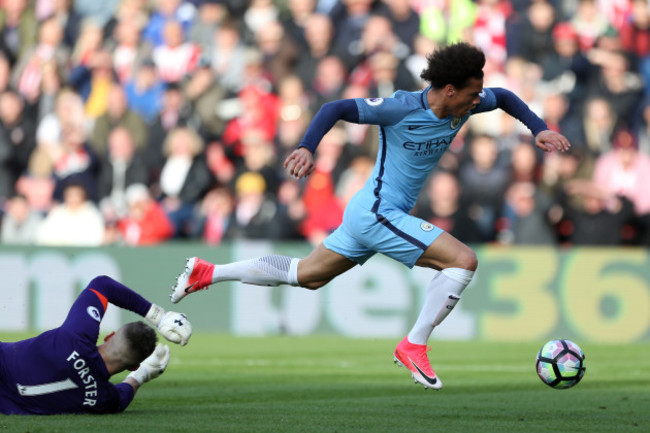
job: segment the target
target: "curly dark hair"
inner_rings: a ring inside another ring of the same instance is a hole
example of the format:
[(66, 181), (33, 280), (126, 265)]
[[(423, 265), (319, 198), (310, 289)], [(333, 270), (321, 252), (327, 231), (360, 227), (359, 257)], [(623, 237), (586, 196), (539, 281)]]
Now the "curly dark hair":
[(153, 328), (141, 321), (133, 322), (124, 325), (125, 331), (125, 337), (129, 344), (133, 364), (138, 364), (150, 355), (154, 351), (157, 341), (157, 335)]
[(450, 84), (459, 89), (465, 88), (470, 78), (482, 79), (484, 74), (483, 69), (486, 61), (484, 53), (476, 47), (465, 42), (456, 43), (437, 49), (427, 57), (428, 62), (427, 69), (423, 70), (420, 77), (431, 84), (435, 88), (440, 89), (446, 85)]

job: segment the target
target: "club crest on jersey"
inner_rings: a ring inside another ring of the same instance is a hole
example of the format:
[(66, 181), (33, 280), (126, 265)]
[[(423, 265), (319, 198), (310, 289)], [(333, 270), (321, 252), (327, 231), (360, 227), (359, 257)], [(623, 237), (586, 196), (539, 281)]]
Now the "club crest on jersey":
[(101, 320), (101, 316), (99, 311), (96, 307), (92, 306), (88, 306), (87, 309), (88, 314), (95, 320), (98, 322), (102, 321)]
[(383, 103), (384, 98), (367, 98), (363, 100), (370, 106), (377, 106)]
[(421, 225), (421, 229), (426, 232), (432, 231), (434, 227), (434, 225), (430, 223), (426, 222), (422, 222)]
[(452, 129), (457, 129), (459, 126), (461, 122), (461, 118), (459, 117), (454, 117), (451, 122), (450, 127)]

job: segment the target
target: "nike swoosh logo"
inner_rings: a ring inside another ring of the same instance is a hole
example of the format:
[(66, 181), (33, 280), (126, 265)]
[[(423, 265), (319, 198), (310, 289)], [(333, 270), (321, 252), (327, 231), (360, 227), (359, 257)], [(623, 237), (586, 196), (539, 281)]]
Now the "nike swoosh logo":
[(187, 286), (184, 290), (186, 294), (192, 293), (190, 291), (190, 289), (196, 285), (196, 282), (192, 284), (193, 285)]
[(413, 130), (422, 128), (426, 128), (430, 126), (431, 125), (408, 125), (408, 130)]
[(418, 367), (419, 366), (412, 361), (411, 360), (412, 365), (416, 368), (421, 375), (428, 383), (432, 384), (432, 385), (437, 383), (437, 378), (434, 377), (434, 378), (429, 377)]

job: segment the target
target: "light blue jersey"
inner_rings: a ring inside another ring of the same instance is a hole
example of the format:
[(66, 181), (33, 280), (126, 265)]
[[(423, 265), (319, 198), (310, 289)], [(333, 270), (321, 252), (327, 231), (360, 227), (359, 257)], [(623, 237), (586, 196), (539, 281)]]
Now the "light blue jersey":
[(487, 111), (497, 108), (497, 99), (490, 88), (480, 93), (480, 102), (472, 112), (462, 117), (437, 118), (429, 107), (426, 97), (429, 88), (416, 92), (398, 91), (390, 98), (355, 99), (359, 114), (359, 123), (379, 125), (379, 151), (373, 172), (363, 188), (351, 199), (344, 213), (343, 223), (323, 242), (327, 248), (361, 264), (377, 252), (382, 253), (412, 267), (430, 244), (443, 232), (440, 228), (409, 214), (426, 180), (462, 126), (473, 113)]
[[(414, 92), (398, 91), (390, 98), (355, 99), (359, 112), (359, 123), (379, 125), (379, 150), (375, 167), (371, 176), (360, 193), (359, 199), (362, 203), (375, 205), (375, 201), (385, 202), (408, 213), (413, 208), (420, 191), (429, 175), (460, 129), (470, 116), (438, 118), (429, 107), (426, 98), (428, 88), (422, 91)], [(496, 98), (490, 89), (485, 89), (480, 95), (480, 103), (471, 113), (496, 109)]]

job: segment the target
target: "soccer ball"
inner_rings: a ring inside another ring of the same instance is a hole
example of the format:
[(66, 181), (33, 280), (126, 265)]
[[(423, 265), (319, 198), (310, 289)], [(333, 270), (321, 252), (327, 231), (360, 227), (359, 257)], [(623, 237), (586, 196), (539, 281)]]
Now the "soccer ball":
[(536, 359), (536, 370), (538, 375), (543, 382), (549, 386), (556, 389), (566, 389), (574, 386), (581, 380), (585, 373), (584, 354), (577, 344), (567, 339), (555, 339), (544, 344), (538, 353)]

